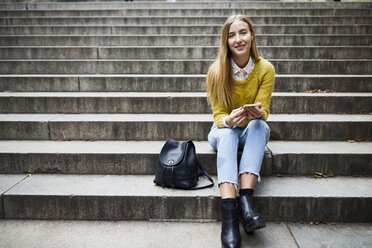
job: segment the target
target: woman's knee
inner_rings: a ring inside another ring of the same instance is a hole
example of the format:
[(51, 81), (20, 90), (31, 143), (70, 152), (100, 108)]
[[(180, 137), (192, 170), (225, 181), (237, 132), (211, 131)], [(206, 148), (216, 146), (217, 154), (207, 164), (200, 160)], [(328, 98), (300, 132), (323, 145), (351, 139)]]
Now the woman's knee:
[(257, 132), (263, 133), (265, 135), (266, 139), (266, 143), (269, 141), (270, 137), (270, 129), (267, 123), (264, 121), (260, 119), (253, 119), (255, 120), (251, 120), (248, 125), (248, 133)]
[(260, 119), (254, 119), (249, 122), (248, 127), (250, 129), (269, 129), (269, 128), (266, 122)]

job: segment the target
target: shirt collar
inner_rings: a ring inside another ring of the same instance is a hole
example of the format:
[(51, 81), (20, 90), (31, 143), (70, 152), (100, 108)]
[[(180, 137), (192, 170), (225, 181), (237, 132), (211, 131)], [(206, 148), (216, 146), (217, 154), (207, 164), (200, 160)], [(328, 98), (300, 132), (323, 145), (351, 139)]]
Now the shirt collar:
[(242, 70), (243, 70), (247, 73), (249, 74), (250, 72), (250, 68), (252, 67), (253, 61), (251, 57), (250, 57), (248, 62), (247, 64), (244, 68), (240, 68), (234, 61), (231, 57), (231, 65), (233, 74), (235, 74)]

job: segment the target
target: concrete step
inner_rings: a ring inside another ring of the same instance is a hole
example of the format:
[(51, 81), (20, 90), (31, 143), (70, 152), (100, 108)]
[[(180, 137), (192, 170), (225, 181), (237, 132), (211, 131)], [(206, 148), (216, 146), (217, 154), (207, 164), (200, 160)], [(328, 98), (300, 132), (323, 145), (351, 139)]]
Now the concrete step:
[(65, 10), (61, 9), (47, 10), (0, 10), (0, 16), (5, 17), (30, 17), (51, 16), (55, 17), (60, 16), (142, 16), (222, 16), (228, 16), (237, 13), (243, 13), (248, 16), (268, 16), (272, 15), (289, 16), (299, 16), (297, 15), (316, 16), (372, 16), (372, 8), (353, 8), (343, 7), (341, 2), (341, 9), (339, 4), (329, 8), (321, 6), (323, 4), (318, 2), (319, 8), (313, 7), (315, 8), (293, 7), (272, 7), (268, 6), (265, 8), (249, 8), (244, 7), (236, 9), (228, 8), (218, 8), (214, 7), (208, 8), (150, 8), (146, 7), (140, 8), (121, 8), (105, 9), (101, 8), (93, 9), (73, 9)]
[[(0, 62), (0, 74), (141, 74), (145, 73), (158, 74), (206, 74), (214, 59), (181, 59), (175, 60), (171, 59), (155, 60), (106, 59), (91, 59), (67, 60), (68, 59), (35, 60), (6, 60), (2, 59)], [(275, 68), (276, 73), (281, 74), (372, 74), (372, 59), (360, 60), (356, 59), (269, 59)]]
[[(139, 220), (162, 219), (219, 219), (220, 211), (220, 194), (217, 186), (199, 191), (189, 191), (168, 189), (157, 186), (152, 182), (154, 175), (144, 176), (80, 175), (41, 175), (35, 174), (28, 177), (3, 194), (4, 217), (11, 219), (48, 219), (101, 220)], [(324, 221), (371, 222), (372, 214), (369, 210), (372, 205), (372, 194), (369, 190), (372, 186), (372, 178), (339, 177), (318, 179), (298, 177), (263, 177), (262, 182), (256, 185), (255, 192), (255, 204), (267, 221)], [(207, 179), (201, 179), (199, 185), (206, 183)]]
[(319, 172), (325, 175), (331, 174), (336, 175), (350, 176), (355, 175), (371, 175), (372, 165), (372, 143), (370, 142), (351, 143), (347, 142), (314, 142), (302, 141), (298, 142), (288, 141), (271, 141), (267, 144), (272, 156), (272, 174), (282, 174), (286, 175), (290, 174), (305, 175), (311, 175), (315, 172)]
[[(42, 75), (29, 74), (27, 75), (0, 75), (0, 91), (31, 92), (106, 92), (201, 92), (205, 91), (205, 75), (196, 75), (176, 74), (172, 75), (150, 74), (126, 75)], [(274, 92), (306, 91), (318, 89), (322, 91), (329, 90), (339, 92), (372, 92), (372, 75), (308, 75), (275, 75)]]
[[(0, 241), (0, 245), (4, 247), (26, 247), (31, 248), (50, 247), (61, 248), (68, 247), (72, 248), (93, 247), (129, 248), (134, 247), (142, 248), (153, 247), (155, 243), (161, 247), (186, 248), (190, 247), (197, 248), (211, 248), (220, 247), (221, 222), (208, 221), (114, 221), (56, 221), (34, 220), (0, 220), (0, 232), (4, 234)], [(372, 224), (366, 223), (338, 223), (315, 225), (307, 223), (280, 223), (268, 222), (266, 228), (254, 231), (254, 235), (246, 235), (241, 228), (242, 247), (249, 248), (258, 248), (269, 247), (273, 248), (320, 247), (333, 244), (337, 247), (349, 246), (354, 247), (372, 246), (371, 235)], [(177, 229), (178, 235), (170, 235), (168, 235)], [(314, 236), (319, 237), (314, 240)]]
[[(93, 142), (81, 141), (54, 141), (38, 140), (32, 141), (22, 140), (18, 141), (14, 140), (10, 141), (2, 140), (0, 144), (0, 174), (44, 173), (59, 174), (96, 174), (129, 175), (154, 175), (160, 151), (165, 141), (97, 141)], [(282, 175), (306, 175), (311, 176), (318, 172), (324, 175), (345, 176), (372, 176), (372, 142), (360, 142), (350, 143), (345, 141), (321, 142), (314, 141), (310, 142), (298, 141), (269, 141), (260, 172), (261, 176)], [(195, 143), (198, 160), (209, 174), (216, 175), (216, 154), (212, 149), (207, 141), (200, 141)]]
[[(123, 175), (154, 175), (160, 151), (165, 141), (98, 141), (94, 142), (78, 141), (27, 141), (23, 141), (0, 141), (0, 160), (2, 165), (0, 170), (0, 174), (40, 173), (77, 174), (100, 174)], [(197, 152), (198, 160), (206, 171), (211, 175), (216, 175), (216, 154), (206, 140), (202, 142), (195, 142)], [(261, 176), (272, 176), (272, 160), (271, 153), (267, 147), (262, 165)], [(366, 169), (364, 172), (369, 173)]]
[[(82, 25), (94, 25), (101, 24), (122, 25), (126, 24), (137, 25), (154, 25), (169, 24), (173, 25), (184, 24), (192, 24), (196, 25), (207, 24), (218, 24), (222, 25), (226, 20), (227, 16), (209, 16), (205, 17), (195, 16), (179, 17), (175, 16), (171, 17), (147, 16), (133, 16), (129, 17), (123, 16), (113, 16), (107, 17), (103, 16), (73, 17), (47, 17), (0, 17), (0, 25), (73, 25), (77, 24)], [(250, 16), (251, 21), (255, 24), (334, 24), (372, 24), (372, 17), (366, 16)]]
[(0, 175), (0, 202), (1, 200), (0, 209), (0, 220), (4, 218), (3, 195), (4, 193), (13, 187), (26, 178), (26, 176), (24, 175)]
[[(215, 59), (218, 54), (218, 47), (207, 46), (189, 47), (183, 47), (179, 46), (175, 47), (159, 47), (149, 46), (145, 47), (141, 46), (109, 47), (86, 46), (82, 47), (54, 46), (42, 47), (38, 46), (34, 47), (4, 46), (0, 48), (0, 57), (3, 59)], [(372, 59), (372, 47), (370, 46), (276, 46), (259, 46), (260, 57), (261, 56), (267, 59), (358, 59)]]
[[(139, 141), (144, 140), (150, 141), (163, 140), (170, 138), (178, 140), (186, 140), (191, 139), (197, 141), (206, 140), (212, 123), (212, 114), (0, 114), (0, 138), (4, 140), (113, 140)], [(271, 139), (275, 140), (314, 141), (341, 141), (355, 139), (372, 140), (372, 115), (351, 115), (319, 114), (271, 114), (268, 120), (271, 130)]]
[[(3, 35), (32, 35), (39, 34), (44, 35), (81, 34), (85, 35), (114, 34), (137, 34), (141, 33), (150, 34), (216, 34), (220, 33), (221, 25), (216, 25), (209, 24), (205, 25), (113, 25), (68, 25), (70, 26), (62, 25), (4, 25), (0, 26), (0, 33)], [(254, 31), (258, 34), (341, 34), (372, 34), (372, 25), (356, 24), (337, 25), (320, 24), (312, 25), (308, 24), (304, 25), (281, 25), (257, 24)]]
[[(0, 92), (0, 113), (74, 113), (78, 114), (83, 113), (155, 113), (190, 114), (195, 113), (199, 114), (212, 113), (210, 106), (207, 101), (206, 93), (192, 92), (153, 92), (131, 92), (125, 93), (114, 92), (110, 93), (104, 92), (36, 92), (32, 93), (26, 92), (16, 92), (12, 93), (4, 92)], [(284, 113), (320, 113), (324, 114), (341, 113), (372, 113), (372, 93), (297, 93), (275, 92), (272, 95), (270, 111), (277, 114)]]
[[(206, 44), (210, 46), (219, 46), (219, 35), (188, 35), (149, 35), (144, 35), (0, 35), (0, 46), (131, 46), (134, 44), (137, 46), (205, 46)], [(263, 46), (369, 46), (372, 42), (372, 35), (327, 35), (316, 34), (303, 35), (305, 34), (292, 35), (266, 34), (264, 35), (256, 34), (258, 47)]]
[(372, 4), (368, 2), (309, 2), (302, 2), (260, 1), (211, 1), (207, 2), (191, 1), (186, 1), (169, 3), (164, 1), (162, 2), (145, 1), (137, 2), (104, 2), (72, 2), (34, 3), (30, 2), (26, 3), (4, 3), (0, 4), (0, 9), (5, 10), (75, 10), (80, 9), (84, 10), (111, 9), (140, 9), (144, 8), (157, 9), (191, 9), (195, 8), (200, 9), (214, 8), (233, 9), (249, 8), (253, 9), (258, 8), (308, 8), (312, 9), (327, 8), (343, 9), (348, 8), (354, 9), (357, 8), (372, 8)]

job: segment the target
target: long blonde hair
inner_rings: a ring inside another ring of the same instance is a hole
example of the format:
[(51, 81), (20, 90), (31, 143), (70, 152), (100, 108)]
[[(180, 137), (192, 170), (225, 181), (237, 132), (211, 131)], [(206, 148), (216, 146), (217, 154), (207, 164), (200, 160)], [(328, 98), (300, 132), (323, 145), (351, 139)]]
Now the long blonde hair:
[(227, 19), (222, 28), (221, 32), (221, 36), (219, 52), (218, 56), (216, 60), (209, 68), (207, 75), (207, 90), (208, 98), (211, 103), (217, 102), (220, 106), (226, 108), (230, 108), (232, 104), (232, 78), (231, 65), (230, 60), (232, 55), (230, 50), (228, 46), (228, 38), (229, 30), (231, 25), (234, 21), (239, 20), (246, 22), (248, 25), (251, 33), (253, 37), (251, 44), (250, 53), (250, 57), (257, 63), (260, 59), (259, 54), (257, 49), (255, 32), (251, 21), (246, 16), (238, 15), (232, 15)]

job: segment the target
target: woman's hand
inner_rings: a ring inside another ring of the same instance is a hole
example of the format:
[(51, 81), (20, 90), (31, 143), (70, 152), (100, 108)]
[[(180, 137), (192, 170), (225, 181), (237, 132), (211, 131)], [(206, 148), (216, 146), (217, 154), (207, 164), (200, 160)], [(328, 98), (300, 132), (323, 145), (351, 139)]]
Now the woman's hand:
[(242, 107), (241, 107), (237, 109), (234, 109), (226, 119), (226, 124), (231, 127), (238, 126), (240, 127), (241, 126), (246, 122), (247, 118), (246, 110)]
[(260, 105), (255, 107), (251, 107), (245, 108), (245, 110), (246, 114), (249, 119), (253, 119), (260, 118), (263, 114), (262, 104), (261, 103), (257, 103)]

